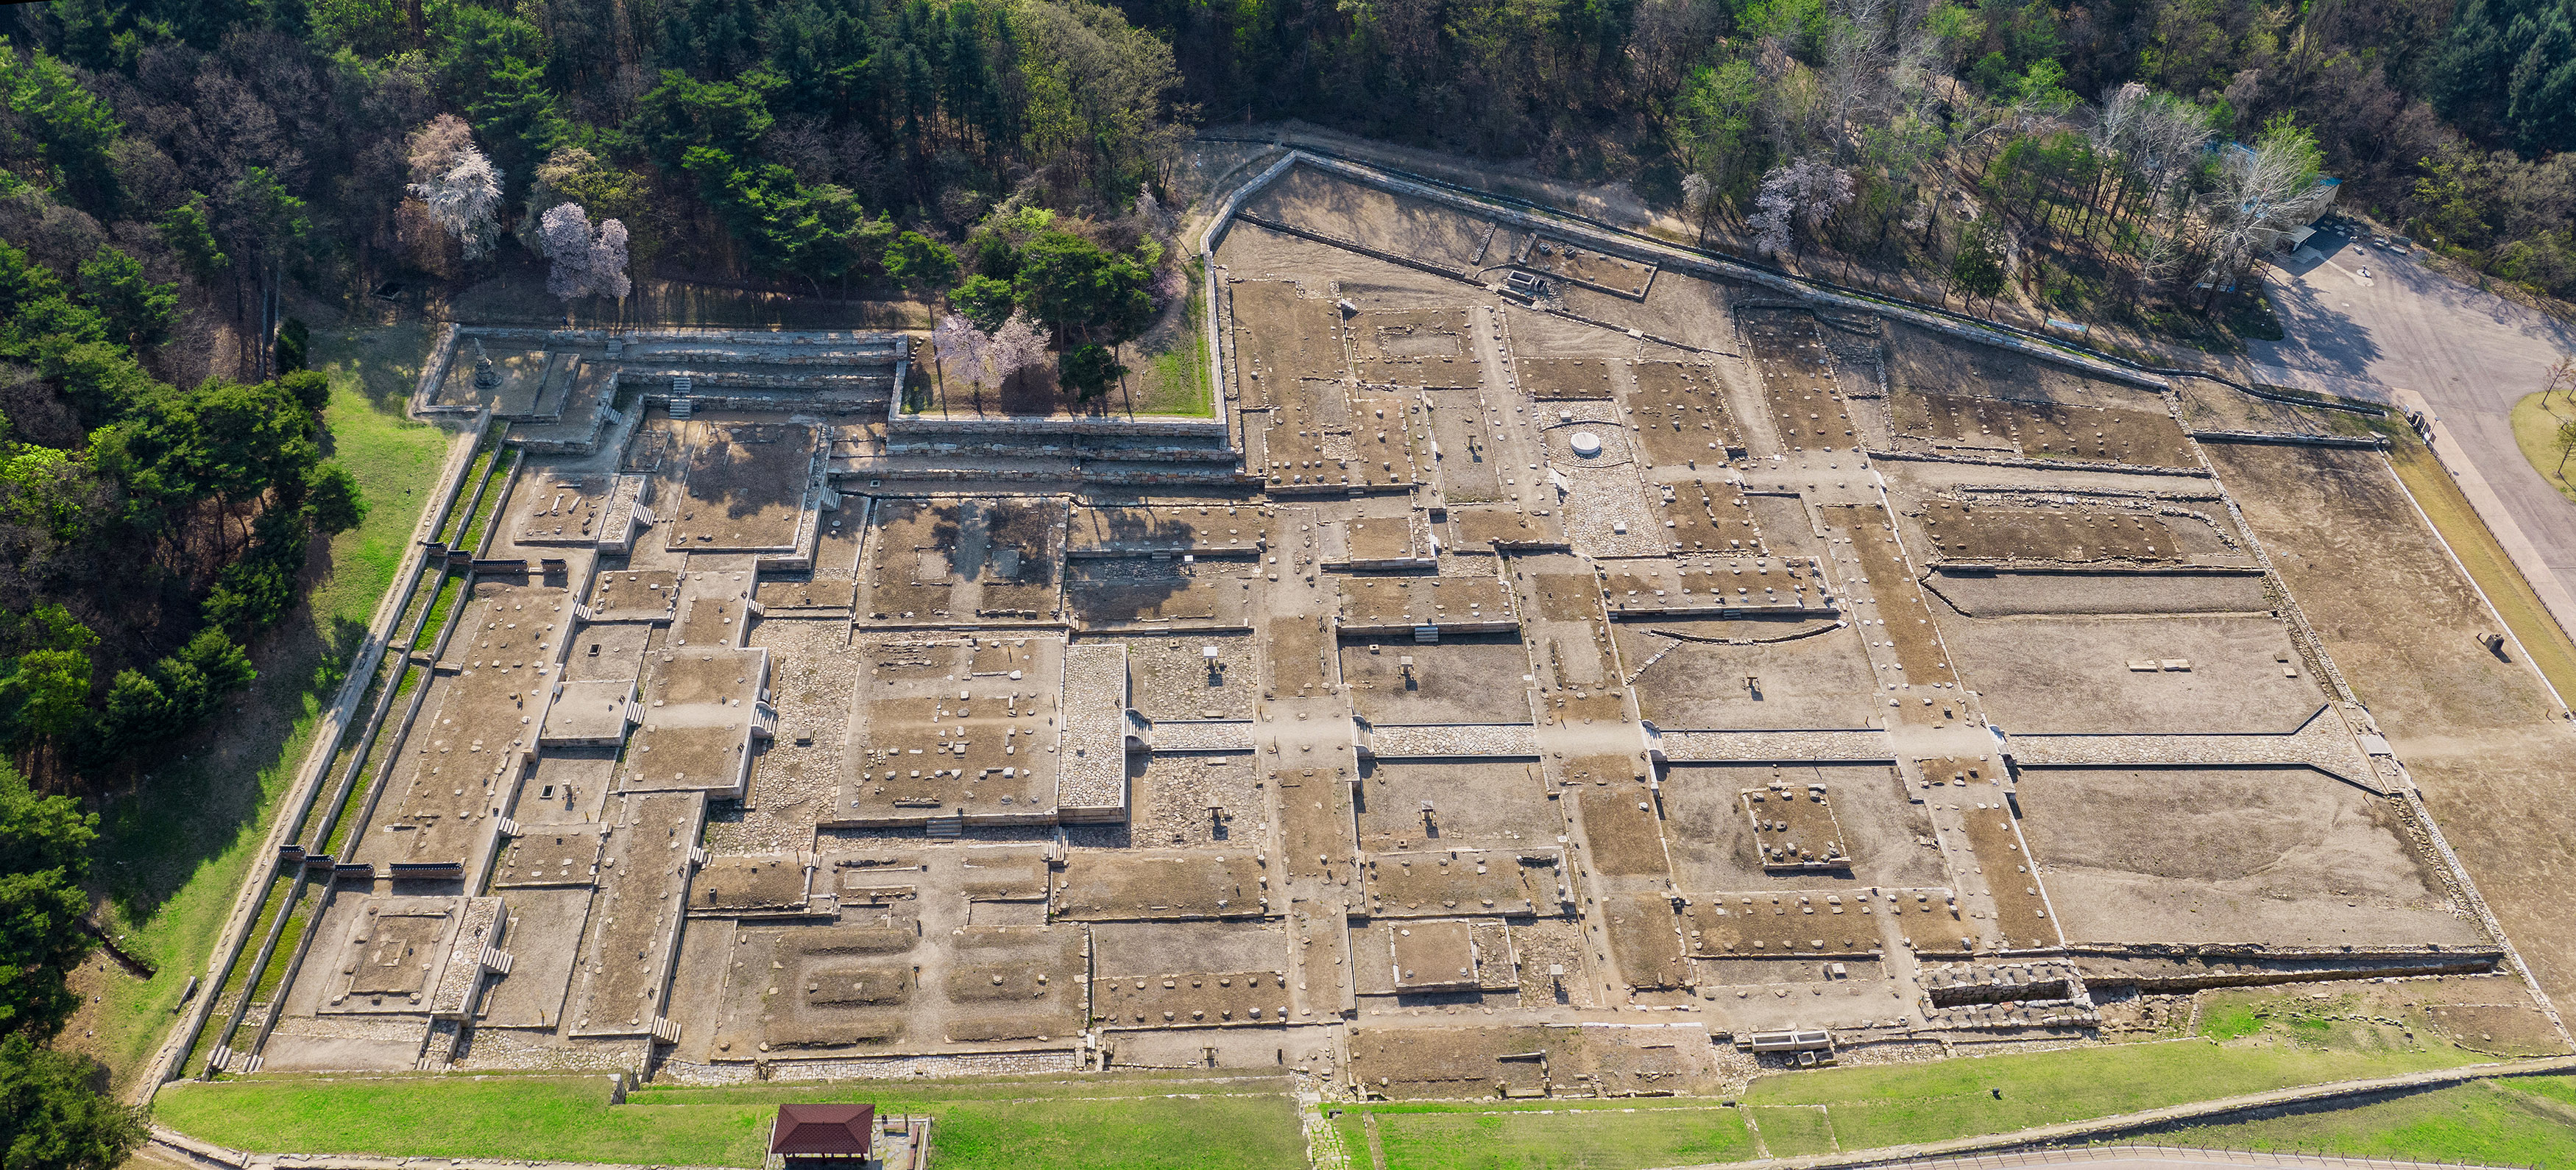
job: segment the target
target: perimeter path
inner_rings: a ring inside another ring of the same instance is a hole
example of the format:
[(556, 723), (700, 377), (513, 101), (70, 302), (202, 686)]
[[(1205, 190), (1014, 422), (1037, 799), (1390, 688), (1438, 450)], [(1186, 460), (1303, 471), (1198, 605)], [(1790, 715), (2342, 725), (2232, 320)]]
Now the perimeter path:
[(2284, 342), (2249, 342), (2249, 354), (2259, 379), (2398, 406), (2397, 389), (2414, 391), (2444, 425), (2432, 446), (2565, 630), (2576, 633), (2576, 507), (2544, 480), (2517, 448), (2508, 417), (2514, 402), (2540, 389), (2548, 367), (2563, 355), (2576, 354), (2576, 327), (2442, 275), (2405, 256), (2336, 233), (2320, 232), (2299, 252), (2275, 263), (2282, 277), (2275, 301), (2288, 334)]
[[(1801, 1157), (1696, 1166), (1687, 1170), (1812, 1170), (1927, 1162), (1992, 1151), (2108, 1137), (2175, 1123), (2256, 1110), (2439, 1087), (2490, 1078), (2576, 1071), (2576, 1055), (2482, 1064), (2382, 1078), (2309, 1085), (1993, 1134), (1920, 1144)], [(2027, 1165), (2094, 1164), (2081, 1151), (2035, 1151)], [(2326, 1167), (2348, 1166), (2342, 1158), (2282, 1158), (2286, 1164)], [(2222, 1152), (2194, 1152), (2198, 1165), (2236, 1165)], [(1960, 1168), (1993, 1162), (1991, 1158), (1956, 1162)], [(2263, 1154), (2261, 1164), (2274, 1164), (2274, 1157)], [(2136, 1166), (2182, 1164), (2148, 1161)]]
[(2123, 1145), (2072, 1147), (1985, 1155), (1968, 1158), (1906, 1164), (1909, 1170), (2015, 1170), (2026, 1167), (2085, 1167), (2089, 1170), (2208, 1170), (2212, 1168), (2285, 1166), (2310, 1170), (2432, 1170), (2437, 1166), (2450, 1170), (2466, 1163), (2426, 1163), (2330, 1155), (2198, 1149), (2180, 1147)]
[(463, 1170), (730, 1170), (665, 1164), (643, 1165), (564, 1162), (350, 1155), (258, 1154), (235, 1150), (199, 1140), (159, 1126), (153, 1127), (146, 1151), (163, 1161), (210, 1170)]

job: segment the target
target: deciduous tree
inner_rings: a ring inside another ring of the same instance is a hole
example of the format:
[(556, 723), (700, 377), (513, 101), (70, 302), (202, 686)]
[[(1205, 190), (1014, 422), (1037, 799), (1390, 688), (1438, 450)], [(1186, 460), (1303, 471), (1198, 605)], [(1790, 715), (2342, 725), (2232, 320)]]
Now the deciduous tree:
[(1756, 203), (1758, 210), (1750, 222), (1756, 231), (1756, 248), (1773, 255), (1794, 255), (1803, 250), (1799, 237), (1815, 235), (1832, 215), (1853, 200), (1853, 185), (1849, 173), (1816, 156), (1791, 161), (1765, 175)]
[(622, 298), (632, 290), (627, 273), (627, 234), (624, 225), (616, 219), (603, 220), (594, 231), (587, 213), (578, 204), (560, 203), (544, 213), (540, 233), (540, 250), (551, 262), (546, 285), (550, 294), (569, 301), (582, 296), (595, 295)]
[(424, 202), (433, 221), (459, 241), (468, 260), (478, 260), (488, 255), (499, 238), (498, 211), (501, 203), (503, 174), (484, 153), (474, 147), (465, 123), (451, 115), (442, 115), (418, 131), (411, 140), (410, 161), (416, 177), (406, 190)]

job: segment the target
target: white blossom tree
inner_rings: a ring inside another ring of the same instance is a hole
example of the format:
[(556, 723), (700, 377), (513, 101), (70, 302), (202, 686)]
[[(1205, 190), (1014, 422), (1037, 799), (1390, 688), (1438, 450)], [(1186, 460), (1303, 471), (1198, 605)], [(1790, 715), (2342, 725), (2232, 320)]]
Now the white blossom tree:
[(409, 160), (416, 180), (408, 185), (409, 193), (423, 201), (433, 221), (459, 241), (468, 260), (479, 259), (489, 255), (499, 236), (497, 212), (501, 202), (503, 172), (473, 145), (464, 123), (452, 115), (442, 115), (415, 133), (409, 143)]
[(548, 275), (548, 292), (567, 300), (593, 294), (622, 298), (632, 290), (627, 273), (627, 232), (621, 221), (612, 218), (602, 221), (594, 232), (586, 211), (576, 203), (564, 202), (543, 213), (538, 241), (542, 252), (553, 262)]
[(1852, 200), (1854, 192), (1850, 174), (1819, 157), (1808, 155), (1775, 168), (1765, 175), (1756, 199), (1757, 212), (1749, 221), (1756, 231), (1756, 248), (1772, 255), (1798, 254), (1800, 232), (1812, 237), (1829, 217)]

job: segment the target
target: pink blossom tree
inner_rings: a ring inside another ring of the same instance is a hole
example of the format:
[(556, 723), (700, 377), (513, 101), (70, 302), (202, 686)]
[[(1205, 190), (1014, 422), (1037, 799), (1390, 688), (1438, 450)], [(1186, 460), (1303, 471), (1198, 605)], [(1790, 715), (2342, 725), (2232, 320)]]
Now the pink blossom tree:
[(628, 262), (628, 232), (620, 220), (603, 220), (594, 231), (585, 209), (566, 201), (543, 213), (538, 241), (542, 252), (552, 261), (547, 280), (548, 292), (568, 301), (587, 294), (624, 298), (632, 289), (626, 270)]
[(960, 314), (947, 313), (935, 324), (930, 342), (942, 381), (954, 378), (972, 387), (977, 397), (988, 387), (998, 391), (1014, 373), (1048, 363), (1047, 335), (1023, 314), (1015, 314), (989, 335)]
[(1834, 213), (1852, 201), (1854, 193), (1851, 175), (1817, 156), (1807, 156), (1782, 165), (1766, 173), (1755, 201), (1758, 211), (1749, 221), (1756, 231), (1756, 248), (1770, 254), (1795, 256), (1800, 250), (1799, 235), (1813, 236)]

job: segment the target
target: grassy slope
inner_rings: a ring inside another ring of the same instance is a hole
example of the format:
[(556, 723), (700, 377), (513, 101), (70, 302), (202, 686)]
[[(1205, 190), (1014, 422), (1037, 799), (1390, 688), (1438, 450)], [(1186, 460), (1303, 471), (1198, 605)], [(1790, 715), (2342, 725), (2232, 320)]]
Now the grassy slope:
[(1128, 378), (1131, 406), (1139, 414), (1214, 417), (1208, 373), (1210, 355), (1207, 346), (1205, 285), (1197, 262), (1190, 264), (1190, 291), (1183, 305), (1177, 330), (1160, 337), (1157, 346), (1128, 345), (1126, 360), (1135, 366)]
[(2518, 448), (2542, 478), (2571, 500), (2576, 500), (2576, 488), (2559, 469), (2563, 463), (2576, 465), (2576, 459), (2562, 460), (2555, 446), (2555, 433), (2560, 424), (2576, 416), (2576, 403), (2570, 403), (2563, 397), (2554, 397), (2550, 405), (2544, 406), (2536, 393), (2519, 400), (2510, 411), (2510, 421)]
[(1870, 1148), (2013, 1130), (2304, 1084), (2383, 1076), (2477, 1062), (2486, 1058), (2454, 1048), (2423, 1052), (2339, 1052), (2289, 1044), (2217, 1045), (2204, 1039), (1945, 1061), (1932, 1065), (1855, 1068), (1762, 1079), (1745, 1098), (1753, 1105), (1825, 1104), (1836, 1140), (1846, 1149)]
[[(1487, 1102), (1385, 1104), (1352, 1108), (1339, 1123), (1353, 1149), (1365, 1148), (1361, 1112), (1373, 1113), (1388, 1170), (1464, 1170), (1469, 1167), (1581, 1167), (1599, 1170), (1749, 1159), (1757, 1155), (1739, 1117), (1750, 1115), (1770, 1156), (1787, 1156), (1862, 1149), (1992, 1133), (2304, 1084), (2383, 1076), (2481, 1062), (2487, 1057), (2441, 1043), (2413, 1046), (2396, 1031), (2370, 1025), (2319, 1026), (2288, 1013), (2254, 1014), (2261, 1002), (2251, 999), (2214, 1023), (2225, 1044), (2206, 1038), (1773, 1075), (1754, 1082), (1738, 1111), (1707, 1111), (1705, 1101), (1551, 1102), (1533, 1106)], [(2351, 1125), (2365, 1133), (2381, 1123), (2365, 1117)]]
[[(761, 1125), (782, 1100), (873, 1100), (883, 1111), (929, 1113), (941, 1119), (936, 1145), (943, 1170), (1049, 1170), (1054, 1167), (1299, 1167), (1305, 1160), (1292, 1105), (1277, 1078), (1214, 1081), (1159, 1077), (647, 1088), (610, 1107), (603, 1078), (446, 1076), (338, 1080), (275, 1078), (171, 1086), (159, 1100), (161, 1122), (219, 1143), (250, 1149), (736, 1165), (753, 1164)], [(1349, 1107), (1336, 1124), (1354, 1155), (1366, 1156), (1371, 1120), (1387, 1170), (1620, 1170), (1857, 1149), (2009, 1130), (2276, 1088), (2456, 1066), (2486, 1059), (2445, 1043), (2409, 1041), (2400, 1028), (2263, 1011), (2259, 995), (2213, 1015), (2201, 1038), (1770, 1076), (1755, 1084), (1738, 1110), (1702, 1100), (1387, 1103)], [(2507, 1095), (2470, 1085), (2362, 1107), (2192, 1130), (2188, 1141), (2235, 1146), (2259, 1144), (2535, 1163), (2576, 1142), (2576, 1077), (2516, 1079)], [(1761, 1148), (1744, 1123), (1748, 1117), (1762, 1129)], [(2498, 1125), (2523, 1135), (2498, 1144)]]
[(2552, 619), (2528, 583), (2477, 515), (2456, 483), (2411, 429), (2400, 422), (2383, 428), (2391, 442), (2390, 459), (2399, 478), (2542, 673), (2565, 700), (2576, 701), (2576, 641)]
[(126, 945), (158, 965), (159, 975), (147, 982), (92, 965), (83, 972), (86, 992), (101, 996), (66, 1033), (69, 1043), (108, 1063), (120, 1086), (148, 1060), (174, 1016), (188, 978), (202, 973), (242, 879), (311, 740), (319, 712), (337, 692), (348, 656), (397, 569), (448, 448), (449, 432), (402, 418), (402, 404), (429, 344), (426, 330), (416, 325), (379, 331), (376, 345), (360, 345), (338, 330), (315, 331), (314, 363), (335, 375), (328, 422), (332, 454), (354, 474), (371, 507), (363, 526), (333, 539), (327, 558), (317, 558), (306, 604), (252, 648), (261, 678), (210, 728), (190, 740), (134, 794), (111, 800), (103, 809), (97, 871), (116, 929), (128, 933)]
[(1413, 1170), (1459, 1170), (1573, 1168), (1588, 1170), (1624, 1170), (1692, 1163), (1738, 1161), (1757, 1156), (1740, 1109), (1702, 1108), (1591, 1109), (1550, 1113), (1506, 1112), (1475, 1114), (1380, 1114), (1377, 1118), (1386, 1165)]
[(2140, 1141), (2162, 1144), (2285, 1152), (2301, 1151), (2407, 1160), (2557, 1167), (2576, 1163), (2576, 1077), (2533, 1077), (2471, 1083), (2337, 1110), (2297, 1113), (2229, 1124), (2188, 1127), (2141, 1137)]
[(1785, 1107), (1754, 1107), (1746, 1110), (1760, 1130), (1762, 1144), (1772, 1157), (1785, 1157), (1828, 1153), (1837, 1149), (1828, 1110), (1821, 1106), (1789, 1106)]
[(872, 1100), (881, 1112), (934, 1115), (933, 1146), (940, 1170), (1032, 1170), (1111, 1166), (1141, 1170), (1286, 1170), (1306, 1164), (1293, 1103), (1274, 1081), (1267, 1092), (1208, 1092), (1196, 1085), (1169, 1086), (1184, 1095), (1130, 1091), (1101, 1095), (1081, 1084), (1069, 1098), (1058, 1085), (1028, 1085), (1011, 1090), (1028, 1096), (995, 1097), (994, 1087), (875, 1083), (709, 1090), (664, 1089), (635, 1093), (626, 1105), (609, 1105), (606, 1078), (511, 1077), (348, 1080), (265, 1080), (175, 1085), (157, 1103), (159, 1122), (234, 1148), (506, 1158), (540, 1157), (608, 1162), (758, 1166), (768, 1125), (780, 1100)]

